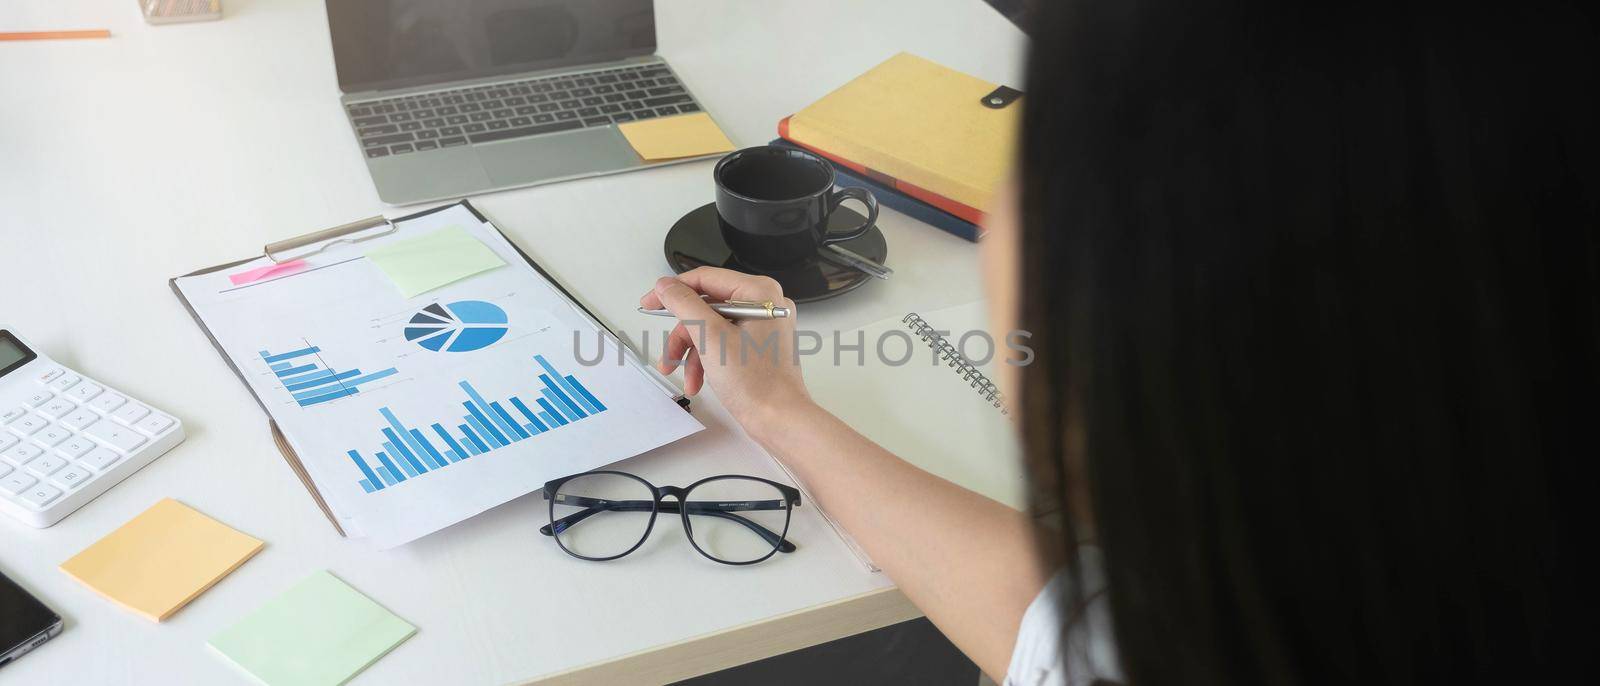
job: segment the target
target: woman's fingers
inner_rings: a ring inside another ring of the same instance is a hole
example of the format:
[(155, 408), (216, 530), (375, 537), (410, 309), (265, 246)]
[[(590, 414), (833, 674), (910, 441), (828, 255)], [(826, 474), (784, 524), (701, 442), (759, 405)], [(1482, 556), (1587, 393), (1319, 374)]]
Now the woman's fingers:
[(692, 353), (693, 343), (684, 324), (679, 323), (668, 334), (663, 351), (662, 358), (659, 368), (665, 373), (670, 373), (681, 365), (686, 353)]
[(664, 374), (670, 374), (681, 366), (684, 371), (685, 391), (686, 395), (696, 395), (703, 386), (705, 372), (703, 363), (695, 349), (694, 342), (685, 325), (680, 323), (668, 334), (661, 358), (656, 368)]
[(685, 359), (684, 386), (685, 394), (691, 396), (697, 395), (703, 385), (705, 370), (701, 358), (691, 351)]
[[(664, 277), (658, 280), (653, 289), (640, 298), (640, 306), (651, 309), (666, 308), (679, 320), (668, 336), (657, 368), (665, 374), (683, 368), (685, 393), (693, 396), (704, 386), (707, 371), (702, 355), (722, 356), (721, 346), (738, 335), (741, 329), (715, 312), (706, 301), (747, 300), (761, 302), (770, 301), (793, 308), (792, 302), (783, 297), (781, 286), (771, 278), (744, 274), (725, 269), (701, 267), (675, 277)], [(769, 322), (767, 326), (784, 326)]]
[[(749, 275), (726, 269), (710, 267), (700, 267), (678, 275), (676, 280), (701, 294), (709, 296), (712, 301), (741, 300), (754, 300), (758, 301), (777, 300), (782, 297), (781, 285), (769, 277)], [(650, 310), (666, 306), (661, 297), (659, 280), (657, 287), (640, 298), (640, 306)]]
[(679, 275), (678, 279), (690, 287), (715, 299), (724, 301), (729, 299), (762, 301), (782, 299), (782, 287), (771, 277), (750, 275), (726, 269), (710, 267), (700, 267)]
[(704, 344), (708, 331), (722, 333), (721, 328), (731, 327), (730, 323), (714, 311), (701, 297), (700, 293), (674, 277), (664, 277), (659, 279), (653, 291), (660, 304), (673, 313), (682, 323), (689, 324), (693, 341), (702, 351), (706, 350)]

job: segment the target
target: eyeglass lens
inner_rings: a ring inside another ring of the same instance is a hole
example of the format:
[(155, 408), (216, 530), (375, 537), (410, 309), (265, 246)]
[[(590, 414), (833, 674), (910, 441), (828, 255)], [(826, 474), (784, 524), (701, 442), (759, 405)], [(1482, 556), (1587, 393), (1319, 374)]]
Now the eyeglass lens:
[(690, 490), (684, 497), (691, 542), (703, 553), (714, 559), (732, 563), (750, 563), (771, 556), (782, 541), (789, 521), (790, 509), (781, 491), (767, 482), (737, 477), (727, 477), (701, 483)]
[(551, 519), (553, 536), (562, 548), (577, 556), (590, 559), (609, 559), (626, 554), (642, 542), (650, 530), (654, 499), (654, 491), (642, 480), (619, 474), (597, 473), (578, 476), (562, 484), (551, 500)]

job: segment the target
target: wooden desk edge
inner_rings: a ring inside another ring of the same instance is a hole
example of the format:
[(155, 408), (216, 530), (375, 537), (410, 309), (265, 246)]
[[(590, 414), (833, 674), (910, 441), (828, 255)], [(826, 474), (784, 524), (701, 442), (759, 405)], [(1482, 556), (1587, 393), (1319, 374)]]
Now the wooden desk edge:
[(891, 587), (677, 642), (519, 683), (540, 686), (562, 686), (586, 684), (667, 684), (737, 666), (917, 618), (923, 615), (898, 589)]

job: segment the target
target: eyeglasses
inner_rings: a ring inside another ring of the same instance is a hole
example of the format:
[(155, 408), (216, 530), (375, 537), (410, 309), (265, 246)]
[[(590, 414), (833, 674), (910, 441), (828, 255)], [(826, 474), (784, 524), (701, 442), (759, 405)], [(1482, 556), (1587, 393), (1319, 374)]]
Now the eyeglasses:
[(604, 561), (620, 558), (637, 550), (650, 535), (658, 513), (679, 514), (691, 545), (706, 558), (729, 565), (746, 565), (764, 561), (777, 552), (790, 553), (797, 547), (786, 539), (792, 509), (802, 504), (799, 489), (760, 478), (735, 475), (712, 476), (685, 487), (657, 487), (637, 476), (617, 471), (591, 471), (546, 482), (542, 494), (550, 503), (550, 523), (540, 529), (540, 533), (552, 537), (564, 551), (583, 560)]

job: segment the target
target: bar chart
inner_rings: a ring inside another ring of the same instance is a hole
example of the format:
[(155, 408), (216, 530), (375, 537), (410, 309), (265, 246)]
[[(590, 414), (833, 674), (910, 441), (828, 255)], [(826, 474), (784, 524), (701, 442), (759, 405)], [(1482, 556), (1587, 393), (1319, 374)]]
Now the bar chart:
[[(423, 428), (407, 425), (388, 406), (378, 409), (382, 422), (375, 425), (382, 449), (372, 451), (372, 462), (356, 449), (346, 452), (364, 477), (357, 481), (365, 493), (373, 493), (473, 457), (486, 454), (561, 428), (605, 411), (607, 407), (573, 376), (560, 374), (542, 355), (534, 355), (534, 371), (542, 386), (528, 395), (532, 404), (515, 395), (502, 402), (486, 400), (466, 379), (458, 382), (464, 398), (461, 404), (466, 411), (459, 421), (435, 422)], [(454, 429), (446, 428), (445, 423), (455, 423)]]
[(357, 394), (361, 385), (394, 375), (398, 371), (393, 367), (365, 374), (359, 369), (339, 371), (329, 366), (322, 360), (320, 347), (308, 344), (307, 347), (276, 354), (262, 349), (259, 354), (299, 406), (307, 407)]

